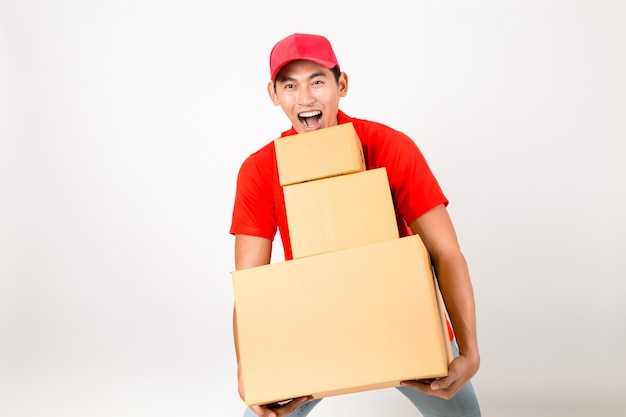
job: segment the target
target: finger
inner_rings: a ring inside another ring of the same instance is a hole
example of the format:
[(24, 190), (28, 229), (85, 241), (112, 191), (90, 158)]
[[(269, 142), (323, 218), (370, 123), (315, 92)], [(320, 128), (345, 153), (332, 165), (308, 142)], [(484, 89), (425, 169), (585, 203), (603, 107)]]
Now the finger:
[(262, 406), (250, 406), (250, 408), (256, 416), (263, 417), (276, 417), (276, 414), (274, 413), (266, 407)]
[(404, 380), (406, 381), (401, 381), (401, 385), (411, 386), (415, 385), (424, 386), (428, 386), (434, 381), (432, 380)]
[(255, 414), (260, 417), (281, 417), (286, 416), (290, 414), (297, 409), (303, 404), (313, 399), (314, 398), (310, 396), (296, 398), (291, 400), (257, 406), (252, 406), (250, 407)]
[(291, 413), (297, 409), (305, 403), (313, 399), (313, 397), (309, 396), (305, 396), (307, 397), (301, 397), (294, 399), (280, 408), (280, 411), (286, 411), (285, 415), (287, 415)]
[(400, 385), (405, 386), (411, 388), (425, 395), (433, 395), (433, 391), (431, 389), (429, 384), (421, 381), (414, 380), (411, 380), (407, 381), (402, 381)]
[(430, 388), (434, 391), (446, 389), (450, 387), (454, 381), (453, 379), (446, 377), (444, 378), (436, 379), (429, 384)]
[(435, 390), (431, 387), (432, 384), (425, 383), (421, 381), (417, 381), (402, 381), (401, 385), (411, 388), (424, 395), (433, 396), (448, 400), (452, 398), (456, 393), (457, 390), (453, 387), (447, 388), (442, 388)]

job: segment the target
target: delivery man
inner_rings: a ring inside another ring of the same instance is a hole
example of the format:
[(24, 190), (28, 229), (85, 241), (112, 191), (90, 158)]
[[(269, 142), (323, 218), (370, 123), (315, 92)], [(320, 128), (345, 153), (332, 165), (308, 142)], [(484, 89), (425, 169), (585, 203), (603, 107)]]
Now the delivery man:
[[(400, 236), (419, 234), (430, 254), (451, 323), (451, 342), (455, 355), (446, 377), (434, 380), (403, 381), (397, 389), (413, 403), (423, 416), (480, 416), (479, 404), (469, 379), (479, 370), (480, 359), (476, 331), (475, 301), (467, 264), (461, 251), (453, 225), (447, 211), (448, 201), (417, 146), (408, 136), (385, 125), (371, 121), (350, 117), (339, 109), (340, 99), (348, 93), (348, 75), (341, 70), (331, 44), (324, 36), (297, 33), (280, 40), (273, 48), (270, 55), (270, 81), (267, 86), (269, 97), (275, 106), (280, 106), (291, 124), (291, 128), (282, 133), (283, 137), (352, 122), (362, 143), (367, 169), (386, 168), (397, 214)], [(270, 263), (272, 244), (278, 229), (281, 237), (286, 261), (292, 258), (283, 194), (278, 178), (273, 140), (246, 158), (239, 171), (230, 233), (235, 236), (235, 269), (240, 270)], [(274, 417), (307, 415), (320, 400), (302, 396), (287, 403), (246, 407), (244, 416)], [(415, 82), (398, 78), (391, 72), (372, 82), (371, 87), (401, 87), (402, 82)], [(236, 352), (238, 361), (237, 320), (235, 312), (233, 319)], [(243, 399), (241, 372), (238, 373), (240, 395)], [(295, 368), (299, 364), (284, 364)]]

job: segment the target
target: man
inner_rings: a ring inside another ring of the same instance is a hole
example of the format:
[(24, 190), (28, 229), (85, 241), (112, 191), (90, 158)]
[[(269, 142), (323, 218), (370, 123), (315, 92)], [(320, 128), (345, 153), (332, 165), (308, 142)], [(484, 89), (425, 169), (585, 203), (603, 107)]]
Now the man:
[[(479, 368), (480, 359), (477, 341), (474, 295), (467, 265), (459, 247), (455, 231), (446, 209), (448, 202), (415, 143), (404, 134), (379, 123), (349, 117), (339, 109), (339, 101), (348, 92), (348, 75), (341, 70), (331, 45), (327, 39), (319, 35), (293, 34), (279, 41), (271, 51), (268, 93), (274, 105), (280, 106), (293, 126), (281, 136), (292, 135), (352, 122), (362, 143), (367, 169), (386, 168), (397, 212), (400, 236), (419, 234), (431, 256), (452, 325), (451, 342), (456, 356), (449, 366), (448, 376), (434, 381), (404, 381), (398, 389), (426, 416), (480, 416), (480, 410), (470, 380)], [(272, 243), (278, 228), (280, 232), (286, 261), (292, 258), (282, 190), (278, 182), (273, 141), (245, 159), (240, 169), (230, 232), (235, 236), (235, 266), (237, 270), (259, 266), (270, 262)], [(245, 416), (278, 417), (290, 415), (306, 416), (320, 400), (302, 396), (284, 405), (254, 406), (246, 409)], [(238, 361), (237, 322), (234, 312), (233, 323)], [(239, 372), (239, 394), (243, 397), (241, 376)]]

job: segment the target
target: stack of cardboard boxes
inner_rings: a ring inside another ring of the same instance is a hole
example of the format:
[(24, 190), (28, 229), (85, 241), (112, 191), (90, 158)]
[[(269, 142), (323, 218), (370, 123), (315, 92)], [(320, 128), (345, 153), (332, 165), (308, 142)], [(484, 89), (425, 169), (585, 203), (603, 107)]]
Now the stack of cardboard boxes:
[(240, 360), (245, 400), (248, 405), (264, 404), (309, 395), (315, 398), (396, 386), (403, 380), (445, 376), (451, 356), (445, 312), (433, 275), (428, 253), (419, 236), (399, 237), (392, 197), (385, 168), (367, 170), (360, 141), (352, 123), (274, 140), (280, 181), (283, 188), (292, 249), (294, 259), (232, 272), (237, 319)]

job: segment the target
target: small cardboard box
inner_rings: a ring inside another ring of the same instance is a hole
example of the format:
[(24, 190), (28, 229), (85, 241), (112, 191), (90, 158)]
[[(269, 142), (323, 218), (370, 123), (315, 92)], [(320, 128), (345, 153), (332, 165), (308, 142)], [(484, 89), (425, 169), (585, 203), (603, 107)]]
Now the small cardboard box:
[(245, 401), (248, 405), (265, 404), (307, 395), (317, 398), (396, 386), (403, 380), (446, 376), (450, 359), (449, 340), (436, 292), (429, 256), (419, 236), (415, 235), (365, 246), (236, 271), (232, 273), (237, 319), (240, 362)]
[(387, 175), (385, 167), (291, 185), (283, 187), (293, 258), (298, 258), (375, 243), (381, 241), (399, 238), (398, 226)]
[(278, 138), (274, 140), (280, 185), (282, 186), (366, 170), (365, 162), (361, 143), (352, 123), (348, 123), (286, 137)]

